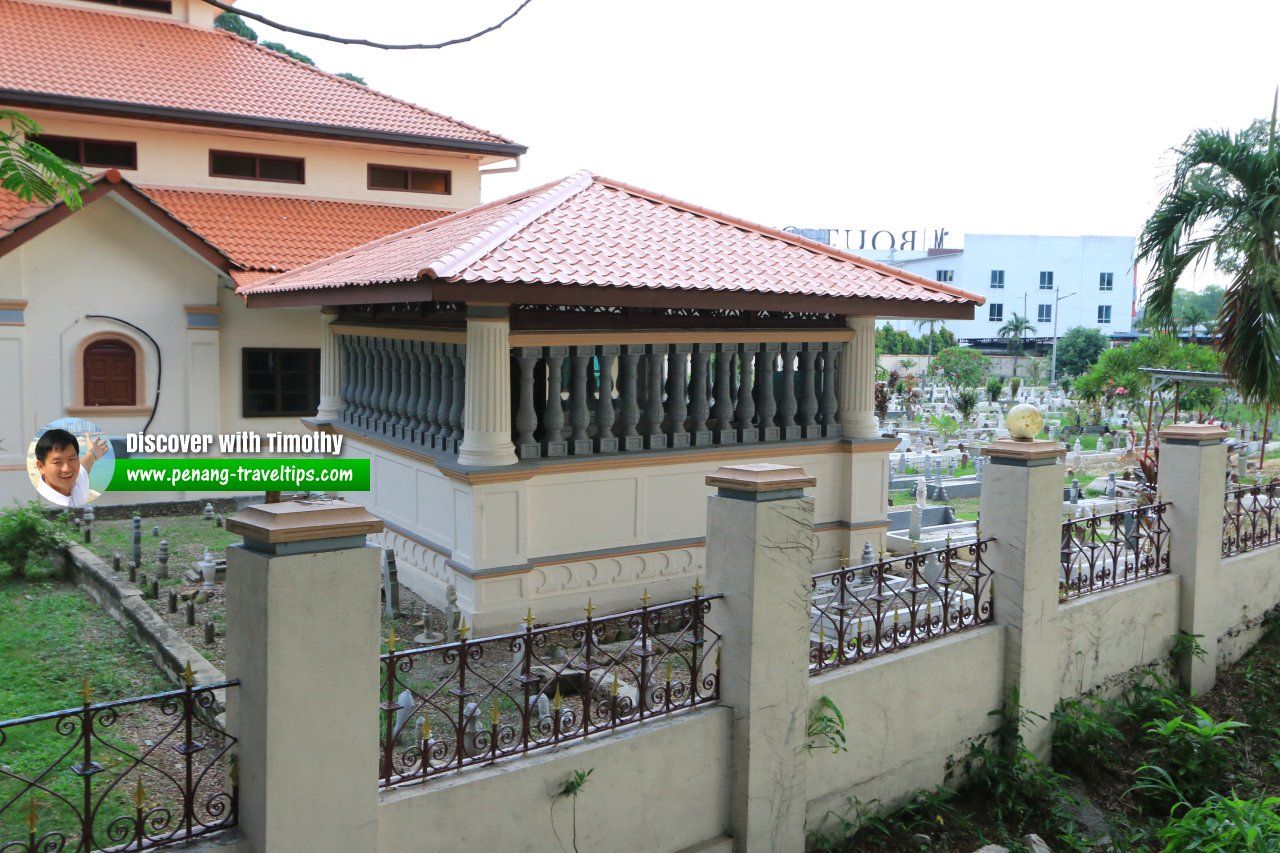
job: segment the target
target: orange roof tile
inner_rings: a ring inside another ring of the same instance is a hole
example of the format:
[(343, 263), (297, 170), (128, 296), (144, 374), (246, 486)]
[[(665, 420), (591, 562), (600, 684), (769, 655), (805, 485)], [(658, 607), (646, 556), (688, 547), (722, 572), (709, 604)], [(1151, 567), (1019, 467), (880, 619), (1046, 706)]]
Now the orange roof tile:
[(687, 204), (583, 171), (566, 180), (437, 220), (242, 289), (248, 295), (414, 281), (425, 278), (482, 285), (509, 284), (722, 292), (728, 299), (735, 293), (856, 298), (954, 306), (982, 304), (982, 297), (792, 235)]
[[(244, 270), (231, 272), (238, 284), (252, 283), (383, 236), (447, 216), (450, 211), (365, 203), (135, 186), (112, 170), (93, 176), (90, 184), (133, 187), (168, 216)], [(0, 241), (58, 206), (21, 201), (15, 194), (0, 190)]]
[(105, 110), (147, 115), (164, 114), (177, 119), (262, 127), (330, 129), (332, 135), (385, 136), (404, 142), (489, 150), (509, 156), (526, 150), (508, 139), (316, 69), (226, 32), (114, 12), (9, 0), (0, 0), (0, 31), (13, 49), (0, 51), (0, 99), (49, 105), (88, 105)]
[(290, 197), (261, 196), (235, 193), (182, 190), (140, 186), (139, 190), (209, 243), (220, 249), (238, 265), (252, 271), (277, 272), (292, 269), (394, 232), (442, 218), (448, 211), (376, 204)]

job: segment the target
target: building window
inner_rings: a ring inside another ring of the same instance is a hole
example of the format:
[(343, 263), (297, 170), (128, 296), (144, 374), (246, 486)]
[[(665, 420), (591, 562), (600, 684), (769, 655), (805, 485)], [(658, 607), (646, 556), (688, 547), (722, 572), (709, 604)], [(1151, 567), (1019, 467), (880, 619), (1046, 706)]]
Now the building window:
[(443, 194), (451, 194), (451, 173), (447, 171), (417, 169), (413, 168), (368, 164), (368, 188), (372, 189)]
[(1004, 282), (1005, 270), (991, 270), (990, 286), (993, 288), (1004, 288)]
[(1003, 304), (997, 303), (989, 303), (989, 321), (994, 322), (1003, 322)]
[(1053, 271), (1041, 271), (1039, 275), (1039, 289), (1050, 290), (1054, 289), (1053, 275), (1054, 275)]
[(210, 175), (216, 177), (235, 178), (304, 184), (304, 160), (300, 158), (282, 157), (244, 153), (210, 150)]
[(1100, 324), (1111, 324), (1111, 305), (1099, 305), (1097, 313), (1097, 322)]
[(172, 5), (171, 0), (88, 0), (100, 4), (168, 13), (172, 11)]
[(137, 169), (136, 143), (132, 142), (88, 139), (60, 136), (40, 135), (34, 140), (62, 159), (86, 167)]
[(242, 352), (242, 392), (244, 417), (289, 416), (307, 416), (315, 414), (318, 406), (320, 349), (283, 349), (245, 348)]
[(954, 270), (949, 269), (945, 270), (940, 269), (936, 271), (936, 281), (943, 283), (951, 283), (954, 279)]
[(1099, 279), (1099, 287), (1100, 291), (1112, 291), (1113, 289), (1114, 280), (1113, 273), (1109, 272), (1101, 272)]
[(83, 405), (88, 406), (132, 406), (136, 404), (137, 355), (134, 349), (122, 340), (107, 338), (92, 342), (83, 350)]
[(1038, 322), (1043, 323), (1048, 323), (1053, 321), (1053, 304), (1040, 304), (1038, 307)]

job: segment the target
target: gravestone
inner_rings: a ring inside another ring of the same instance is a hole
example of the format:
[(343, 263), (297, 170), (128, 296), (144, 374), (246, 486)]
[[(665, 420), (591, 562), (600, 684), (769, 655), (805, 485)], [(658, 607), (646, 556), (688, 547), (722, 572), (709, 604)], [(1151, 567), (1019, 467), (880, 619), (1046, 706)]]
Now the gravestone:
[(204, 630), (204, 641), (207, 645), (211, 645), (215, 642), (216, 634), (216, 628), (214, 622), (209, 621), (205, 623)]
[(135, 569), (140, 567), (141, 563), (141, 517), (135, 514), (132, 518), (133, 527), (132, 548), (132, 562)]
[(1078, 504), (1081, 492), (1080, 481), (1077, 479), (1072, 479), (1070, 490), (1070, 504)]
[(875, 561), (875, 556), (871, 542), (865, 539), (860, 560), (860, 565), (866, 565)]
[(446, 586), (446, 602), (444, 610), (445, 622), (445, 630), (447, 641), (451, 643), (459, 641), (460, 615), (457, 608), (457, 595), (456, 586), (452, 583)]
[(176, 592), (170, 591), (168, 595), (168, 612), (171, 614), (175, 614), (178, 609), (178, 597)]
[(153, 526), (152, 531), (152, 536), (158, 538), (160, 535), (160, 526)]
[(1248, 473), (1248, 458), (1247, 447), (1243, 444), (1238, 447), (1237, 454), (1237, 466), (1238, 476), (1242, 484)]
[(937, 551), (930, 551), (922, 569), (922, 573), (925, 581), (931, 586), (935, 586), (941, 577), (942, 573), (942, 565), (939, 560)]
[(168, 562), (169, 564), (169, 545), (168, 540), (162, 540), (159, 544), (157, 557), (158, 567), (156, 576), (162, 579), (166, 579), (170, 577)]
[(402, 706), (396, 710), (395, 714), (392, 737), (393, 742), (398, 741), (402, 732), (412, 715), (415, 704), (413, 694), (406, 688), (397, 698), (395, 703)]
[(189, 600), (186, 605), (185, 613), (187, 626), (194, 627), (196, 623), (196, 615), (195, 602), (190, 600)]
[(979, 455), (974, 457), (975, 479), (980, 485), (983, 481), (983, 474), (986, 462), (984, 456)]
[(463, 750), (465, 755), (474, 756), (478, 754), (477, 735), (482, 734), (484, 730), (483, 723), (480, 719), (479, 708), (475, 702), (469, 702), (464, 706), (463, 717)]
[(393, 548), (384, 548), (385, 558), (382, 577), (385, 614), (391, 618), (399, 618), (401, 614), (400, 610), (398, 574), (396, 563), (396, 556)]
[(93, 506), (85, 506), (83, 513), (83, 539), (85, 544), (90, 544), (92, 540), (92, 524), (95, 517)]
[(927, 485), (924, 477), (917, 478), (916, 499), (911, 508), (909, 526), (909, 539), (918, 540), (921, 534), (921, 512), (927, 500)]
[(224, 518), (221, 514), (217, 514), (214, 519), (215, 527), (220, 528), (224, 527)]
[(1116, 476), (1114, 471), (1108, 473), (1107, 479), (1107, 483), (1105, 487), (1105, 495), (1109, 498), (1115, 498), (1117, 494)]
[(160, 590), (159, 585), (159, 579), (153, 578), (150, 584), (150, 598), (159, 601), (159, 594)]
[(122, 555), (118, 553), (114, 553), (112, 561), (112, 569), (115, 573), (119, 573), (121, 569)]
[(213, 520), (215, 516), (214, 508), (211, 502), (207, 502), (203, 509), (203, 519), (207, 521)]

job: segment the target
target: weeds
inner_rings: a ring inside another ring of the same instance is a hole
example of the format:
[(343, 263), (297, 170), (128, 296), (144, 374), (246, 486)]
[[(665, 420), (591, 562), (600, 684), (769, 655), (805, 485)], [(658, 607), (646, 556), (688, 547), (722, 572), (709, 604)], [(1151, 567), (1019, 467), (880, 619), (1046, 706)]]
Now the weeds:
[(584, 770), (575, 770), (570, 777), (563, 784), (560, 790), (554, 795), (551, 806), (551, 816), (552, 828), (558, 842), (563, 850), (563, 843), (559, 836), (554, 824), (554, 813), (555, 805), (564, 798), (569, 798), (571, 802), (572, 830), (572, 844), (574, 853), (577, 853), (576, 808), (577, 799), (592, 773), (594, 768)]
[(809, 713), (806, 732), (807, 737), (806, 748), (809, 752), (819, 749), (830, 748), (832, 752), (838, 753), (847, 751), (844, 718), (839, 708), (830, 697), (822, 695)]

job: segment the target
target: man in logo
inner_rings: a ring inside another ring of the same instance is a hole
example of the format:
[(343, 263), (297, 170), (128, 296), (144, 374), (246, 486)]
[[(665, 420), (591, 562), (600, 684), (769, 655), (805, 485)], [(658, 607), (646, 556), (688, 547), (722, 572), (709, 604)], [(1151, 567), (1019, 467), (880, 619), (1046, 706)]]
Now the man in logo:
[(83, 507), (90, 501), (89, 472), (93, 465), (108, 449), (107, 442), (101, 438), (93, 439), (87, 432), (84, 437), (88, 449), (81, 457), (79, 443), (73, 434), (63, 429), (50, 429), (39, 438), (35, 446), (36, 466), (41, 476), (36, 485), (37, 491), (43, 498), (58, 506), (67, 507)]

